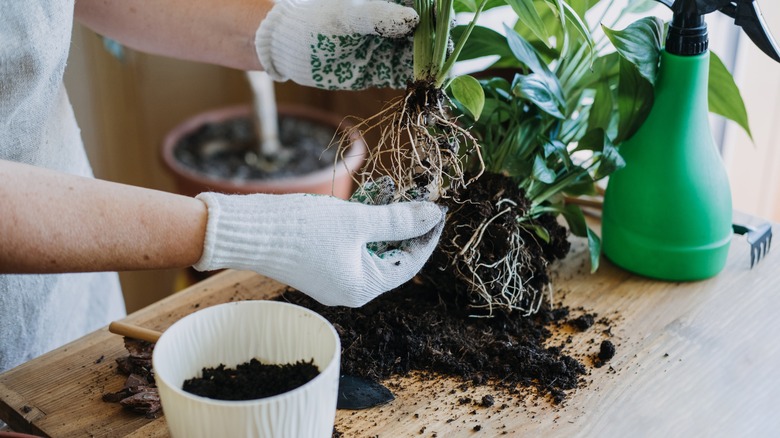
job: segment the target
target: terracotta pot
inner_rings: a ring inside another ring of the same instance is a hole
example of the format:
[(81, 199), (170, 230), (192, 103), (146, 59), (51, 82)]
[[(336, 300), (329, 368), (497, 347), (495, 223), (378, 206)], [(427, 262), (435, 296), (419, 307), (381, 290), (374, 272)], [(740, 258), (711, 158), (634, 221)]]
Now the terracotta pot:
[[(345, 159), (335, 166), (330, 166), (305, 175), (261, 180), (232, 181), (199, 172), (183, 165), (174, 157), (174, 148), (180, 139), (200, 128), (204, 124), (224, 121), (235, 118), (252, 116), (252, 108), (249, 104), (216, 109), (198, 114), (172, 129), (163, 141), (162, 158), (165, 165), (174, 176), (179, 193), (190, 196), (206, 191), (213, 191), (234, 194), (267, 193), (279, 194), (288, 193), (310, 193), (331, 195), (345, 199), (353, 193), (353, 181), (352, 174), (363, 166), (366, 156), (366, 146), (359, 134), (354, 136), (351, 148), (345, 155)], [(278, 110), (280, 115), (308, 120), (343, 131), (348, 125), (338, 116), (309, 107), (279, 105)]]

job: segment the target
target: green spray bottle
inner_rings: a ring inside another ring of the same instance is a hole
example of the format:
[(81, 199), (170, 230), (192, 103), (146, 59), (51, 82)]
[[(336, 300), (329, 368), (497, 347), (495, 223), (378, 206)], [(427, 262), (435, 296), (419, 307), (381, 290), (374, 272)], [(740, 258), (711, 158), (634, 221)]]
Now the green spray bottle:
[(672, 9), (673, 17), (661, 55), (653, 106), (646, 120), (633, 136), (621, 144), (620, 151), (627, 165), (610, 176), (605, 195), (602, 223), (603, 250), (607, 258), (620, 267), (643, 276), (672, 281), (688, 281), (709, 278), (719, 273), (725, 264), (732, 235), (732, 205), (728, 176), (710, 130), (708, 114), (708, 86), (709, 58), (707, 28), (703, 15), (719, 11), (733, 18), (759, 48), (780, 63), (780, 51), (766, 28), (755, 0), (656, 0)]

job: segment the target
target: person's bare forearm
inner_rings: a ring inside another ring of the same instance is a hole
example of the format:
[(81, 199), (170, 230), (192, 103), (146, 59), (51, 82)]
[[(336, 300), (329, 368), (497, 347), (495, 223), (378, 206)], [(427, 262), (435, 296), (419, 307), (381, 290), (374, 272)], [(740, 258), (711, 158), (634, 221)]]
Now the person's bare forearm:
[(272, 0), (76, 0), (75, 19), (100, 34), (109, 37), (139, 51), (190, 60), (211, 63), (246, 70), (261, 70), (254, 46), (255, 31), (273, 4)]
[(208, 211), (204, 203), (196, 199), (164, 192), (76, 176), (7, 161), (0, 159), (0, 273), (38, 273), (108, 271), (173, 268), (190, 266), (198, 261), (202, 252)]

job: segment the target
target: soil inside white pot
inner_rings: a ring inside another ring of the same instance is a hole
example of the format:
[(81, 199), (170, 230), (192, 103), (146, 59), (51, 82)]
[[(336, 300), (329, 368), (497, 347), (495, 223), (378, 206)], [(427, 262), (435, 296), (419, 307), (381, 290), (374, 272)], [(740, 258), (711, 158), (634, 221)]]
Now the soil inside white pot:
[(319, 370), (312, 360), (285, 364), (264, 363), (257, 359), (251, 360), (231, 368), (221, 364), (215, 368), (203, 367), (201, 376), (185, 380), (182, 390), (201, 396), (221, 400), (253, 400), (277, 395), (290, 391), (307, 383), (320, 374)]
[(279, 120), (279, 136), (282, 147), (280, 155), (282, 161), (264, 163), (263, 157), (258, 157), (258, 138), (250, 117), (238, 117), (219, 122), (207, 123), (181, 139), (174, 149), (174, 157), (191, 170), (218, 178), (236, 181), (261, 180), (304, 175), (333, 165), (338, 151), (336, 147), (330, 147), (336, 131), (333, 127), (294, 117), (280, 115)]

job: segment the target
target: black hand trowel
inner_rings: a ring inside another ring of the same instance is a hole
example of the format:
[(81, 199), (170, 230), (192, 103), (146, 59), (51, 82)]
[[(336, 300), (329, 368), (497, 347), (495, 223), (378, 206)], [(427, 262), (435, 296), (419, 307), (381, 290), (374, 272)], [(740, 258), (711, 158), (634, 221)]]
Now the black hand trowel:
[(388, 403), (395, 398), (391, 391), (383, 385), (373, 380), (356, 376), (348, 375), (341, 375), (339, 384), (337, 404), (337, 409), (348, 410), (357, 410), (366, 409)]

